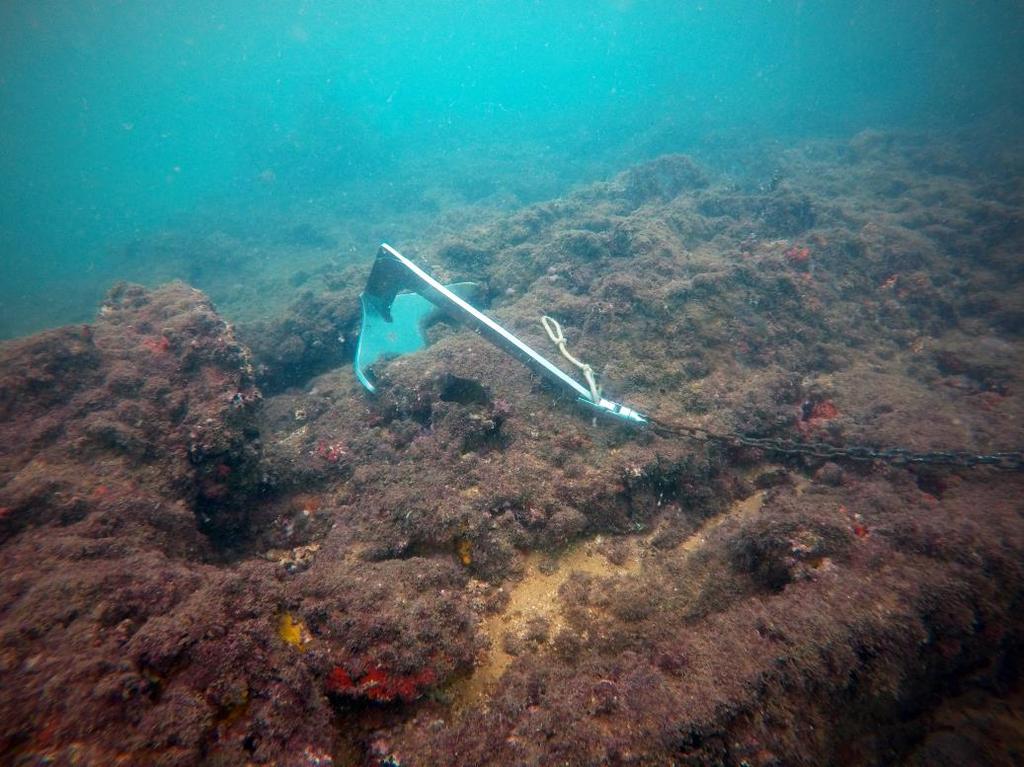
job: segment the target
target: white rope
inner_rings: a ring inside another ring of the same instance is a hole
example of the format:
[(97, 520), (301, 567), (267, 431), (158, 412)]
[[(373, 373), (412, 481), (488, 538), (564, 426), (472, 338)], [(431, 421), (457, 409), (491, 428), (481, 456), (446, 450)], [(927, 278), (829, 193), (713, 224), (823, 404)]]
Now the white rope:
[(562, 355), (571, 363), (580, 368), (591, 392), (593, 403), (601, 402), (600, 390), (597, 385), (593, 370), (591, 366), (577, 359), (567, 351), (565, 336), (559, 323), (552, 317), (545, 315), (540, 320), (552, 342), (555, 343)]

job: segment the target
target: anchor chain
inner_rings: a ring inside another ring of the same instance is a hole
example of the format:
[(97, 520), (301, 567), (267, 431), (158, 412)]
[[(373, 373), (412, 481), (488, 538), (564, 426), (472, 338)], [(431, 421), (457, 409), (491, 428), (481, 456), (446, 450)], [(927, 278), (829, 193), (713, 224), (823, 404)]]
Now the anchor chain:
[(673, 436), (706, 442), (713, 442), (733, 447), (751, 447), (786, 455), (801, 455), (823, 459), (846, 459), (858, 461), (882, 461), (896, 466), (917, 465), (947, 466), (967, 468), (981, 466), (987, 466), (998, 469), (1019, 471), (1024, 469), (1024, 452), (1018, 451), (987, 453), (974, 453), (963, 451), (928, 451), (920, 452), (898, 447), (878, 448), (860, 445), (838, 446), (820, 442), (802, 442), (786, 438), (755, 437), (738, 433), (716, 433), (706, 428), (666, 422), (651, 417), (650, 422), (655, 431), (663, 436)]
[[(713, 442), (733, 447), (745, 446), (785, 455), (800, 455), (823, 459), (845, 459), (857, 461), (882, 461), (895, 466), (918, 465), (947, 466), (967, 468), (981, 466), (1017, 471), (1024, 470), (1024, 452), (973, 453), (964, 451), (914, 451), (900, 447), (876, 448), (862, 445), (838, 446), (822, 442), (803, 442), (785, 438), (756, 437), (733, 432), (721, 434), (702, 427), (670, 423), (645, 415), (647, 422), (656, 433), (704, 442)], [(568, 361), (580, 368), (590, 388), (594, 402), (600, 401), (600, 390), (591, 366), (574, 357), (566, 348), (566, 340), (560, 324), (552, 317), (545, 315), (542, 319), (542, 324), (549, 337)]]

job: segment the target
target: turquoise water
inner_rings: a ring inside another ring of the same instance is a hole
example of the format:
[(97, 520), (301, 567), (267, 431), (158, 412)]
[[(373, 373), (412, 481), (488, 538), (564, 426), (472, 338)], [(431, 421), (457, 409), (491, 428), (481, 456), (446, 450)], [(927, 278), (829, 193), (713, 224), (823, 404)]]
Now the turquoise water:
[[(366, 227), (365, 241), (337, 243), (343, 253), (359, 253), (389, 220), (422, 203), (428, 189), (452, 188), (451, 197), (432, 192), (422, 215), (442, 214), (446, 199), (465, 203), (491, 196), (508, 206), (558, 194), (576, 182), (609, 174), (661, 151), (686, 151), (709, 156), (725, 145), (853, 134), (865, 128), (953, 131), (983, 127), (1010, 135), (1019, 132), (1024, 93), (1024, 12), (1018, 2), (615, 2), (565, 0), (561, 2), (219, 2), (7, 1), (0, 8), (0, 204), (0, 338), (90, 317), (105, 288), (118, 277), (191, 278), (203, 288), (201, 272), (183, 273), (147, 243), (160, 231), (209, 231), (211, 220), (230, 219), (237, 230), (281, 225), (259, 211), (316, 210), (319, 217), (341, 216)], [(345, 208), (316, 202), (346, 198)]]

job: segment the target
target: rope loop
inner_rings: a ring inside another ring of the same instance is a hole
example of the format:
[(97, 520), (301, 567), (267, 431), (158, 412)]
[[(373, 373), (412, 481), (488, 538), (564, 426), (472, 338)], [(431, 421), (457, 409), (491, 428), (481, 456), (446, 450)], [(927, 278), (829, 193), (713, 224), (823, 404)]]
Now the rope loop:
[(562, 329), (558, 321), (547, 315), (541, 317), (542, 324), (550, 339), (558, 348), (561, 354), (571, 363), (581, 370), (591, 392), (592, 399), (595, 404), (601, 402), (600, 391), (592, 367), (574, 357), (566, 348), (566, 340)]

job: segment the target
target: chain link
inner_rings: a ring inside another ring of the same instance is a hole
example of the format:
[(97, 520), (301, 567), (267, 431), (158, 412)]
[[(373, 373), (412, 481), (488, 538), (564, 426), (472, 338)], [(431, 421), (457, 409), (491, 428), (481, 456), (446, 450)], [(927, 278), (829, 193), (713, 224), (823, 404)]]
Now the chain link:
[(701, 441), (718, 443), (730, 446), (744, 446), (787, 455), (802, 455), (823, 459), (846, 459), (858, 461), (881, 461), (899, 466), (912, 464), (963, 467), (987, 466), (1005, 470), (1024, 470), (1024, 452), (973, 453), (960, 451), (937, 451), (917, 452), (904, 448), (876, 448), (865, 446), (838, 446), (820, 442), (801, 442), (786, 438), (770, 438), (754, 437), (736, 433), (719, 434), (704, 428), (649, 419), (657, 433)]

